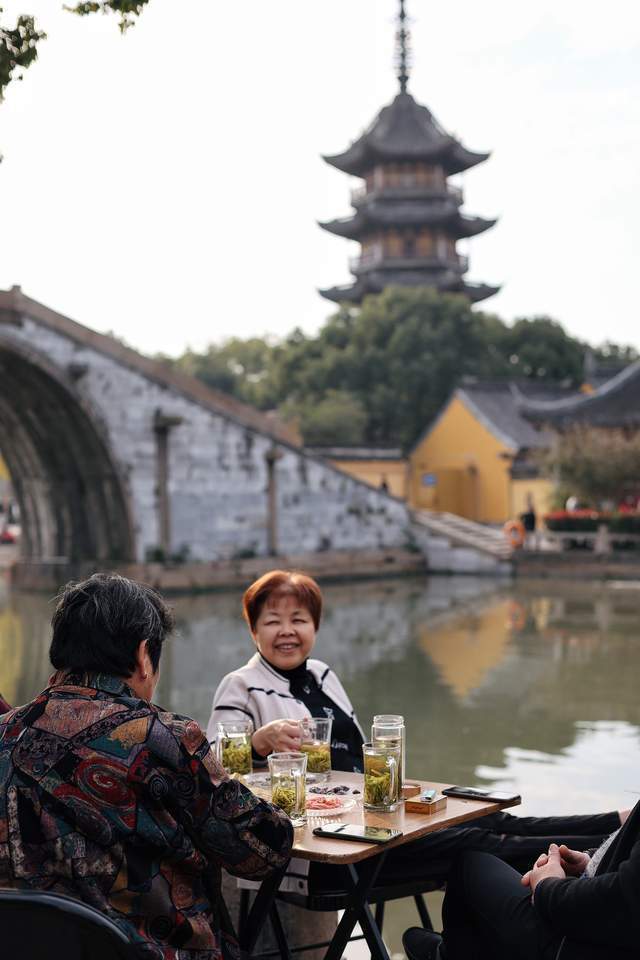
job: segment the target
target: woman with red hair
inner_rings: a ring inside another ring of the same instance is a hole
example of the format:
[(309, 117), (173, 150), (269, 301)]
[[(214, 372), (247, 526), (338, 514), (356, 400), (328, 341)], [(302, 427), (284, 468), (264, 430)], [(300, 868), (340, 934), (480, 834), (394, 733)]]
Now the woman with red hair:
[(322, 615), (322, 594), (317, 583), (304, 573), (273, 570), (263, 575), (248, 588), (243, 597), (243, 613), (257, 650), (246, 664), (224, 677), (215, 694), (208, 732), (210, 740), (216, 739), (217, 722), (245, 717), (252, 720), (254, 728), (252, 740), (254, 764), (264, 763), (271, 752), (298, 750), (301, 742), (300, 720), (311, 717), (332, 717), (332, 769), (346, 771), (360, 771), (362, 767), (362, 745), (364, 738), (352, 705), (339, 679), (326, 663), (311, 657)]
[[(208, 733), (210, 741), (217, 736), (217, 722), (250, 718), (255, 729), (252, 738), (254, 764), (261, 765), (272, 752), (299, 750), (301, 743), (300, 721), (309, 717), (332, 717), (331, 769), (362, 772), (362, 745), (364, 738), (352, 705), (338, 677), (327, 664), (311, 657), (322, 615), (322, 594), (316, 581), (302, 573), (274, 570), (263, 575), (245, 591), (242, 610), (257, 650), (248, 663), (224, 677), (215, 693)], [(524, 871), (550, 842), (563, 843), (575, 851), (594, 847), (620, 826), (623, 817), (614, 812), (608, 814), (557, 818), (515, 817), (502, 812), (483, 818), (475, 825), (445, 829), (389, 852), (378, 881), (387, 885), (417, 879), (445, 880), (455, 855), (470, 849), (494, 854)], [(326, 876), (321, 876), (323, 865), (313, 864), (312, 883), (336, 884), (336, 867), (325, 868)], [(295, 861), (298, 874), (306, 872), (308, 861)]]

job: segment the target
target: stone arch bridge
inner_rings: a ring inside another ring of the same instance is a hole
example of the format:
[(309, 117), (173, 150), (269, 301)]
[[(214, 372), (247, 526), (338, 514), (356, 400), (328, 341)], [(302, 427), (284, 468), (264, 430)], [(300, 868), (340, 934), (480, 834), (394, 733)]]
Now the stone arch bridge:
[(394, 548), (406, 546), (410, 521), (405, 504), (352, 478), (296, 447), (269, 417), (133, 351), (113, 338), (95, 332), (29, 298), (16, 287), (0, 294), (0, 449), (8, 466), (23, 516), (22, 559), (32, 563), (63, 562), (70, 567), (111, 566), (181, 555), (203, 563), (279, 553), (297, 554), (331, 550)]

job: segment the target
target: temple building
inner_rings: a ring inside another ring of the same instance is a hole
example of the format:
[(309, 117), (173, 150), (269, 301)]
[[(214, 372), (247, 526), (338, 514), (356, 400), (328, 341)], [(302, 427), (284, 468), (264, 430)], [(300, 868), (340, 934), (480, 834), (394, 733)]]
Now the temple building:
[(388, 286), (431, 287), (443, 292), (461, 292), (476, 302), (495, 294), (500, 287), (470, 283), (463, 279), (468, 269), (468, 259), (457, 252), (456, 240), (477, 235), (490, 228), (496, 221), (466, 215), (461, 212), (463, 197), (461, 189), (448, 179), (486, 160), (489, 154), (471, 152), (439, 125), (427, 107), (418, 103), (408, 91), (408, 35), (404, 0), (400, 0), (398, 39), (399, 92), (391, 104), (384, 108), (365, 132), (343, 153), (324, 157), (325, 161), (340, 170), (363, 181), (351, 194), (352, 216), (319, 224), (328, 232), (360, 242), (362, 252), (349, 264), (355, 282), (319, 291), (331, 301), (359, 303), (368, 293), (378, 293)]

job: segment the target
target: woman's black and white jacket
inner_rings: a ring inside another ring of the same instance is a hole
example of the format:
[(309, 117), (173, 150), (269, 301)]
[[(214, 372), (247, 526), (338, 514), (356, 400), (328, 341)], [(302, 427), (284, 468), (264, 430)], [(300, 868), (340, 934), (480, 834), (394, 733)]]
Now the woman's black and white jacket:
[[(226, 720), (230, 721), (245, 717), (252, 720), (255, 730), (274, 720), (281, 719), (301, 720), (310, 717), (310, 712), (303, 702), (292, 695), (289, 681), (270, 666), (257, 652), (243, 667), (226, 675), (220, 683), (214, 695), (212, 710), (207, 732), (210, 740), (215, 740), (217, 731), (217, 722)], [(349, 716), (365, 739), (356, 717), (354, 708), (338, 677), (327, 664), (315, 659), (308, 659), (307, 668), (314, 676), (319, 686), (329, 698)]]
[[(207, 730), (209, 741), (215, 741), (217, 734), (217, 723), (223, 720), (232, 721), (244, 718), (251, 719), (255, 730), (274, 720), (283, 719), (301, 720), (310, 717), (310, 712), (303, 702), (292, 695), (289, 681), (270, 666), (257, 652), (244, 666), (226, 675), (220, 683), (214, 695), (211, 715)], [(327, 664), (315, 659), (308, 659), (307, 668), (315, 678), (319, 686), (329, 698), (349, 716), (365, 740), (366, 739), (357, 719), (353, 706), (339, 679)], [(306, 894), (308, 890), (307, 878), (309, 867), (309, 860), (292, 859), (280, 888), (284, 891)], [(238, 881), (240, 886), (260, 886), (252, 881)]]

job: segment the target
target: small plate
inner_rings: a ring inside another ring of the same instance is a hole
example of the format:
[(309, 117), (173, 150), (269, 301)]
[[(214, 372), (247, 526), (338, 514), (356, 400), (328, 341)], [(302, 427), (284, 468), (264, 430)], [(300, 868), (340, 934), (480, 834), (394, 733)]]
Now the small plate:
[(320, 809), (311, 809), (307, 808), (306, 812), (307, 818), (322, 818), (339, 817), (348, 811), (353, 809), (356, 804), (356, 800), (348, 797), (343, 797), (340, 805), (332, 808)]

